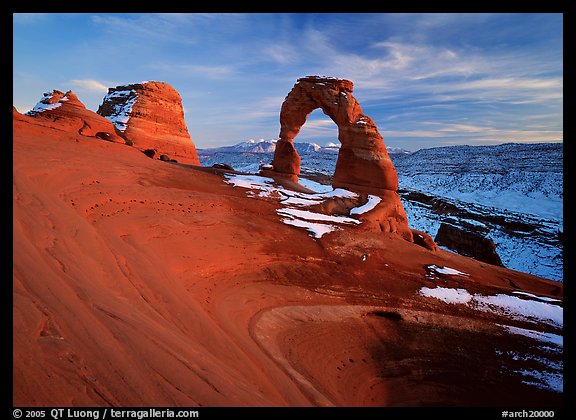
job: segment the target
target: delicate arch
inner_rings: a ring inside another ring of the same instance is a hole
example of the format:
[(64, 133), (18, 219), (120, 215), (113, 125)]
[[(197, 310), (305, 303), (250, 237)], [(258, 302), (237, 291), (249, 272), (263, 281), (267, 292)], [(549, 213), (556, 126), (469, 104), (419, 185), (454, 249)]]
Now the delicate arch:
[(293, 142), (310, 113), (319, 108), (338, 125), (338, 138), (341, 144), (333, 180), (333, 186), (373, 192), (377, 193), (386, 190), (397, 191), (398, 181), (395, 169), (389, 157), (383, 140), (373, 120), (369, 117), (363, 114), (361, 106), (352, 94), (354, 84), (348, 80), (325, 77), (309, 76), (298, 80), (285, 99), (281, 109), (280, 118), (281, 129), (272, 164), (275, 172), (297, 177), (300, 171), (300, 158), (294, 146)]

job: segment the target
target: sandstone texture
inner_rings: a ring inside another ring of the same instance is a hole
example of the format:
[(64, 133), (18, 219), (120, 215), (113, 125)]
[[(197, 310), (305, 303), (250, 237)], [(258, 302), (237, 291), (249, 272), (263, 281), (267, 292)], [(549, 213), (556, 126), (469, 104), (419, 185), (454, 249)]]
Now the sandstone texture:
[(76, 133), (89, 137), (95, 137), (110, 141), (117, 143), (126, 144), (126, 139), (121, 136), (111, 122), (94, 112), (87, 109), (84, 105), (72, 91), (64, 93), (58, 90), (53, 90), (52, 92), (44, 93), (43, 97), (33, 109), (24, 115), (20, 114), (14, 109), (13, 115), (19, 120), (26, 121), (28, 117), (32, 118), (36, 124)]
[[(337, 124), (339, 132), (340, 150), (333, 183), (335, 187), (359, 189), (372, 192), (386, 190), (396, 191), (398, 187), (398, 178), (394, 167), (389, 157), (384, 143), (373, 120), (364, 114), (360, 105), (352, 94), (353, 86), (352, 81), (327, 77), (310, 76), (299, 79), (286, 98), (281, 109), (280, 119), (281, 129), (279, 137), (281, 141), (290, 142), (295, 138), (311, 112), (319, 108)], [(286, 163), (285, 148), (276, 149), (273, 164), (277, 172), (294, 171), (295, 164)]]
[[(218, 168), (160, 163), (178, 158), (179, 142), (159, 141), (165, 133), (184, 132), (153, 120), (152, 104), (138, 111), (143, 89), (136, 87), (110, 92), (118, 98), (114, 122), (86, 109), (72, 92), (52, 91), (26, 116), (13, 109), (12, 331), (12, 405), (19, 407), (189, 407), (420, 406), (563, 407), (563, 284), (490, 264), (437, 248), (429, 235), (409, 228), (393, 182), (348, 184), (359, 193), (342, 190), (325, 193), (323, 201), (297, 182), (298, 162), (291, 138), (280, 139), (284, 154), (275, 162), (287, 172), (278, 181)], [(316, 222), (327, 224), (336, 214), (347, 218), (321, 236), (310, 236), (308, 228)], [(327, 79), (316, 86), (350, 94), (352, 82)], [(514, 303), (498, 310), (485, 303), (505, 301)], [(545, 307), (524, 316), (514, 310)], [(232, 175), (241, 177), (241, 183), (231, 183)], [(264, 189), (252, 187), (258, 177)], [(174, 146), (172, 153), (162, 147), (167, 143)], [(139, 148), (125, 146), (140, 141)]]
[(147, 150), (155, 150), (154, 157), (158, 159), (165, 154), (169, 159), (184, 163), (195, 165), (200, 165), (199, 159), (195, 146), (190, 137), (185, 121), (181, 98), (178, 92), (170, 85), (162, 82), (149, 81), (140, 83), (118, 86), (109, 90), (97, 112), (111, 121), (135, 147), (142, 151)]
[(281, 108), (280, 119), (281, 128), (272, 164), (274, 172), (297, 178), (300, 170), (300, 159), (293, 142), (311, 112), (319, 108), (338, 125), (338, 138), (341, 144), (332, 183), (334, 188), (340, 187), (359, 192), (374, 194), (385, 198), (376, 210), (362, 217), (373, 218), (372, 227), (385, 233), (395, 233), (409, 241), (413, 241), (412, 231), (408, 227), (406, 215), (398, 195), (398, 177), (383, 140), (374, 121), (363, 113), (361, 106), (352, 94), (353, 86), (352, 81), (330, 77), (309, 76), (299, 79), (287, 96)]
[[(278, 213), (278, 199), (228, 184), (215, 169), (163, 163), (149, 158), (135, 148), (87, 137), (73, 131), (31, 123), (41, 117), (18, 116), (13, 123), (13, 183), (12, 404), (17, 407), (177, 407), (428, 406), (562, 407), (563, 394), (533, 386), (524, 373), (542, 368), (537, 361), (547, 357), (562, 368), (563, 351), (546, 353), (533, 338), (509, 332), (508, 328), (524, 329), (538, 336), (563, 332), (543, 322), (533, 322), (423, 296), (422, 289), (449, 288), (484, 295), (511, 294), (533, 306), (539, 303), (527, 294), (557, 300), (563, 297), (563, 284), (477, 261), (442, 249), (433, 252), (409, 242), (351, 224), (315, 240), (305, 230), (283, 223)], [(467, 275), (430, 274), (430, 267), (447, 267)], [(334, 201), (332, 212), (350, 205)]]

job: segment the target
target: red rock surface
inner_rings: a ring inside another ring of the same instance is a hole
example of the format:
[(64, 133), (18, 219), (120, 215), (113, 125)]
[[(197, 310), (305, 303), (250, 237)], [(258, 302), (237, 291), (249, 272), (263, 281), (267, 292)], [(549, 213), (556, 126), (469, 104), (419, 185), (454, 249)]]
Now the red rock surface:
[(152, 149), (156, 151), (154, 157), (159, 159), (162, 154), (181, 163), (200, 165), (199, 159), (195, 146), (190, 137), (184, 118), (184, 114), (181, 97), (175, 89), (167, 83), (150, 81), (111, 88), (97, 111), (101, 115), (113, 121), (126, 138), (132, 142), (133, 146), (143, 151)]
[[(280, 119), (281, 126), (280, 139), (291, 142), (299, 132), (307, 117), (315, 109), (319, 108), (337, 124), (341, 145), (333, 182), (334, 187), (350, 187), (365, 191), (398, 190), (398, 181), (396, 171), (388, 155), (383, 140), (371, 118), (364, 114), (360, 105), (352, 94), (353, 86), (352, 81), (327, 77), (309, 76), (298, 80), (287, 96), (281, 108)], [(277, 167), (276, 162), (284, 160), (283, 149), (276, 150), (273, 164), (277, 172), (284, 172), (285, 165)]]
[[(109, 141), (126, 144), (126, 140), (119, 134), (114, 126), (111, 122), (94, 112), (87, 109), (84, 105), (71, 90), (65, 93), (55, 90), (50, 93), (45, 93), (44, 96), (34, 108), (25, 115), (16, 116), (19, 120), (32, 122), (49, 127), (81, 134), (88, 137), (97, 137)], [(14, 108), (14, 115), (18, 114)]]
[(412, 232), (408, 226), (406, 215), (397, 192), (398, 186), (398, 177), (394, 166), (388, 154), (382, 137), (379, 133), (376, 125), (372, 119), (364, 114), (360, 105), (352, 94), (354, 84), (348, 80), (327, 77), (310, 76), (299, 79), (287, 96), (282, 106), (280, 116), (281, 130), (272, 164), (275, 172), (298, 176), (300, 168), (300, 159), (293, 145), (293, 140), (297, 135), (311, 112), (319, 108), (338, 125), (338, 138), (341, 144), (332, 184), (335, 188), (340, 187), (360, 192), (374, 194), (385, 198), (376, 210), (362, 217), (374, 219), (370, 226), (385, 233), (396, 233), (408, 241), (413, 241)]
[[(29, 123), (32, 118), (15, 114), (13, 129), (13, 406), (410, 406), (463, 406), (550, 407), (562, 405), (562, 395), (525, 384), (526, 377), (517, 372), (536, 368), (533, 361), (508, 356), (533, 352), (535, 340), (505, 331), (499, 324), (550, 332), (549, 327), (424, 297), (417, 291), (437, 285), (490, 295), (520, 291), (562, 299), (562, 284), (479, 262), (441, 249), (434, 252), (398, 238), (351, 225), (314, 240), (305, 230), (283, 224), (277, 214), (278, 199), (247, 194), (245, 189), (229, 185), (212, 169), (153, 161), (132, 147), (92, 139), (56, 126)], [(469, 275), (429, 277), (426, 266), (448, 266)]]

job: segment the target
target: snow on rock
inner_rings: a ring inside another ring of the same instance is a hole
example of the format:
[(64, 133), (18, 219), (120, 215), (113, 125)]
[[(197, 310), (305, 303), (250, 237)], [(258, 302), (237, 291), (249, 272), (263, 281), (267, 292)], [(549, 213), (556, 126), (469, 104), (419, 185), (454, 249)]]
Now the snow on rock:
[(322, 237), (324, 234), (329, 233), (339, 228), (335, 226), (327, 224), (310, 222), (306, 220), (285, 218), (281, 219), (283, 223), (297, 227), (304, 228), (309, 232), (312, 237), (317, 239)]
[(475, 302), (482, 311), (489, 311), (498, 312), (516, 319), (541, 321), (561, 328), (563, 324), (563, 307), (549, 303), (531, 300), (522, 299), (518, 297), (502, 294), (498, 294), (493, 296), (474, 295)]
[(356, 193), (340, 188), (332, 189), (317, 193), (302, 193), (289, 190), (274, 184), (274, 179), (256, 175), (224, 174), (225, 182), (234, 186), (248, 189), (251, 196), (278, 198), (283, 207), (276, 211), (282, 218), (282, 222), (289, 225), (306, 229), (312, 237), (316, 239), (321, 238), (324, 234), (332, 232), (338, 229), (340, 224), (357, 225), (362, 223), (358, 220), (350, 217), (329, 215), (300, 209), (319, 204), (327, 199), (337, 197), (353, 199), (359, 197)]
[(468, 304), (472, 299), (472, 295), (465, 289), (456, 289), (437, 287), (432, 289), (431, 288), (424, 287), (420, 289), (419, 294), (423, 296), (428, 297), (434, 298), (450, 304)]
[(372, 210), (380, 203), (382, 199), (380, 197), (372, 195), (368, 195), (368, 202), (365, 204), (361, 206), (351, 209), (350, 214), (353, 215), (357, 215), (366, 213)]
[(225, 174), (225, 181), (233, 186), (247, 189), (251, 191), (258, 191), (257, 196), (264, 197), (269, 197), (278, 192), (283, 187), (277, 187), (273, 185), (274, 181), (272, 178), (265, 177), (254, 175), (239, 175)]
[(107, 94), (103, 99), (103, 103), (109, 103), (113, 104), (114, 109), (111, 115), (104, 116), (113, 123), (119, 131), (125, 131), (132, 112), (132, 108), (138, 97), (136, 90), (130, 89), (132, 90), (116, 90)]
[(512, 326), (497, 324), (508, 332), (512, 334), (522, 335), (542, 342), (552, 344), (559, 347), (563, 347), (563, 336), (556, 334), (550, 333), (546, 333), (538, 331), (530, 330)]
[(25, 113), (25, 115), (32, 116), (46, 111), (55, 109), (61, 106), (63, 102), (68, 100), (62, 92), (55, 90), (51, 92), (47, 92), (43, 94), (43, 98), (35, 105), (33, 109)]
[(433, 264), (426, 267), (432, 272), (434, 272), (438, 274), (453, 275), (465, 276), (469, 276), (469, 274), (465, 273), (449, 267), (439, 267)]
[(554, 391), (558, 393), (563, 393), (563, 375), (561, 366), (559, 370), (560, 371), (552, 373), (544, 371), (534, 370), (526, 370), (526, 369), (518, 371), (521, 375), (530, 377), (534, 379), (529, 381), (525, 380), (523, 383), (540, 388)]
[(293, 218), (297, 218), (306, 220), (319, 221), (324, 221), (336, 223), (355, 224), (360, 224), (361, 222), (355, 219), (343, 216), (336, 216), (313, 212), (309, 211), (301, 210), (290, 208), (285, 208), (281, 209), (278, 209), (276, 213)]
[(254, 175), (239, 175), (225, 174), (226, 182), (235, 186), (251, 189), (258, 189), (262, 190), (267, 189), (273, 184), (274, 180), (271, 178)]
[(549, 302), (556, 302), (561, 303), (562, 301), (558, 299), (551, 298), (543, 296), (539, 296), (529, 293), (521, 291), (514, 291), (511, 293), (516, 294), (518, 294), (533, 298), (539, 300)]
[(503, 294), (491, 295), (471, 294), (465, 289), (458, 289), (444, 288), (439, 286), (435, 288), (422, 287), (418, 293), (423, 296), (435, 298), (450, 304), (465, 304), (474, 309), (486, 312), (490, 312), (506, 316), (514, 319), (535, 322), (542, 322), (557, 327), (562, 327), (563, 323), (563, 307), (554, 304), (538, 301), (522, 299), (518, 297)]
[[(478, 294), (471, 294), (465, 289), (460, 288), (456, 289), (439, 287), (433, 288), (422, 287), (419, 292), (420, 295), (440, 300), (448, 304), (460, 304), (465, 305), (473, 309), (503, 315), (512, 319), (547, 324), (559, 329), (563, 329), (563, 307), (554, 304), (537, 300), (528, 300), (513, 296), (502, 294), (489, 296)], [(521, 381), (528, 385), (561, 393), (563, 389), (563, 363), (558, 358), (558, 353), (562, 353), (563, 341), (563, 336), (555, 333), (538, 331), (500, 324), (495, 324), (510, 334), (521, 335), (539, 342), (539, 344), (529, 347), (523, 355), (513, 352), (504, 352), (496, 349), (496, 353), (505, 361), (529, 360), (534, 369), (510, 369), (525, 378)], [(544, 299), (526, 292), (515, 292), (529, 298)], [(547, 298), (552, 302), (561, 302), (555, 299)], [(512, 362), (508, 366), (515, 366)]]
[(539, 344), (532, 346), (523, 354), (516, 352), (503, 352), (496, 349), (496, 353), (500, 356), (508, 357), (514, 361), (530, 361), (530, 366), (534, 369), (511, 369), (516, 373), (520, 374), (523, 378), (522, 382), (528, 385), (547, 390), (559, 393), (563, 393), (563, 361), (557, 356), (561, 356), (563, 351), (563, 336), (556, 334), (530, 330), (507, 325), (496, 324), (510, 334), (521, 335), (537, 341)]

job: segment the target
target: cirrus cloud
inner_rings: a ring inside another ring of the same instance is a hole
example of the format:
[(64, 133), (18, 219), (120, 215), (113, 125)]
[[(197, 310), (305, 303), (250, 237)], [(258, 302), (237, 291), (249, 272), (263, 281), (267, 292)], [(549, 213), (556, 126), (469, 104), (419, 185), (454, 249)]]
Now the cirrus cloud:
[(108, 87), (102, 83), (98, 81), (91, 79), (72, 79), (69, 83), (73, 86), (78, 88), (82, 90), (85, 90), (93, 92), (108, 92)]

